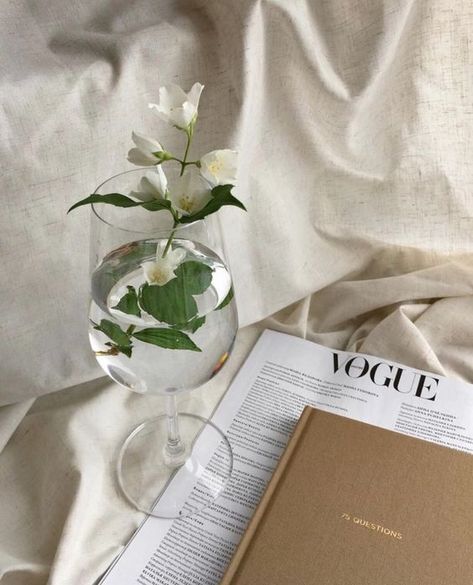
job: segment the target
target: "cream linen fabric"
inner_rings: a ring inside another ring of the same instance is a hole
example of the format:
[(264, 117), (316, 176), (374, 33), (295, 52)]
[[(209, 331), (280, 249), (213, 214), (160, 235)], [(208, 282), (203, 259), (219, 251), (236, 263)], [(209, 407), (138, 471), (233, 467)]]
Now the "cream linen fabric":
[(131, 129), (154, 135), (170, 149), (182, 147), (174, 134), (147, 111), (146, 102), (156, 100), (158, 86), (174, 81), (188, 89), (195, 80), (205, 84), (194, 154), (223, 146), (240, 150), (239, 195), (249, 207), (247, 215), (230, 208), (223, 213), (243, 328), (231, 362), (216, 380), (182, 401), (182, 407), (209, 413), (264, 325), (283, 330), (335, 347), (364, 351), (437, 372), (473, 381), (473, 299), (471, 186), (472, 104), (471, 48), (473, 9), (467, 1), (283, 0), (125, 1), (32, 2), (20, 0), (3, 4), (0, 16), (1, 159), (0, 270), (0, 445), (0, 585), (92, 584), (113, 558), (141, 519), (119, 499), (111, 477), (117, 444), (136, 423), (163, 408), (159, 399), (134, 395), (105, 381), (88, 348), (86, 325), (88, 278), (88, 212), (82, 209), (66, 218), (66, 209), (106, 177), (125, 169)]

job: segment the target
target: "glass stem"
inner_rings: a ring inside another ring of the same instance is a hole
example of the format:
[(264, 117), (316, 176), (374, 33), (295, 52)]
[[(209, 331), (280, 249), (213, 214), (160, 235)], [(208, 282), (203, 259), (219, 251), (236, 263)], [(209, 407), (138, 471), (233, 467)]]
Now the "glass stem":
[(167, 433), (167, 442), (165, 446), (165, 454), (168, 466), (177, 467), (183, 464), (183, 456), (186, 450), (180, 435), (176, 399), (175, 393), (166, 396)]

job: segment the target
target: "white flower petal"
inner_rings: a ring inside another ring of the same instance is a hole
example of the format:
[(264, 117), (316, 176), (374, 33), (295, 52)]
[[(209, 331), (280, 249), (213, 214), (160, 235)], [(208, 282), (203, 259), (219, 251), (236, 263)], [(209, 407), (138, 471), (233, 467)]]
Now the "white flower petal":
[(156, 248), (156, 259), (158, 262), (161, 258), (163, 253), (166, 246), (166, 242), (162, 241), (159, 241)]
[(137, 148), (132, 148), (128, 153), (127, 158), (129, 162), (138, 166), (151, 166), (155, 165), (160, 161), (155, 157), (151, 157), (145, 154)]
[(173, 84), (169, 84), (166, 86), (160, 87), (159, 90), (160, 105), (165, 108), (168, 109), (182, 106), (183, 102), (187, 100), (187, 96), (180, 86)]
[(150, 201), (154, 199), (162, 200), (166, 198), (167, 190), (167, 179), (161, 167), (157, 167), (155, 172), (147, 172), (141, 179), (138, 188), (138, 190), (129, 192), (131, 195), (142, 201)]
[(166, 246), (166, 242), (160, 241), (156, 248), (156, 260), (145, 262), (141, 265), (146, 279), (149, 284), (158, 285), (162, 286), (171, 280), (176, 277), (175, 271), (184, 258), (186, 253), (181, 247), (173, 250), (169, 249), (165, 257), (163, 259), (162, 255)]
[(160, 166), (156, 167), (156, 172), (147, 172), (142, 180), (146, 179), (153, 190), (156, 198), (165, 198), (167, 190), (167, 179), (164, 172)]
[(150, 108), (155, 110), (160, 117), (169, 123), (183, 129), (187, 129), (189, 125), (196, 116), (201, 93), (204, 87), (201, 83), (194, 83), (188, 95), (178, 86), (174, 84), (170, 84), (159, 89), (159, 104), (148, 103)]
[(141, 265), (143, 269), (144, 273), (146, 279), (149, 284), (158, 285), (162, 286), (177, 276), (173, 273), (173, 269), (165, 260), (161, 259), (155, 262), (146, 262)]
[(142, 178), (139, 185), (139, 190), (135, 191), (131, 191), (129, 194), (142, 201), (151, 201), (155, 199), (155, 191), (151, 184), (146, 180)]
[(232, 150), (224, 149), (209, 152), (200, 159), (201, 166), (200, 171), (203, 177), (213, 186), (225, 184), (233, 184), (236, 182), (237, 160), (238, 153)]
[(154, 139), (137, 132), (132, 132), (132, 139), (135, 144), (143, 153), (147, 153), (151, 155), (154, 152), (160, 151), (164, 150), (160, 143)]
[(236, 169), (238, 158), (238, 152), (230, 149), (224, 149), (217, 151), (226, 163), (235, 167)]
[(197, 114), (197, 109), (193, 104), (188, 101), (186, 101), (183, 105), (180, 114), (181, 118), (184, 122), (186, 128), (192, 121)]
[(141, 179), (140, 184), (140, 191), (144, 194), (148, 195), (154, 198), (159, 197), (160, 197), (160, 195), (158, 191), (157, 193), (155, 186), (146, 176)]
[(173, 111), (168, 120), (173, 126), (184, 129), (189, 125), (189, 117), (187, 116), (182, 108), (180, 108)]
[(167, 258), (169, 258), (169, 261), (172, 266), (174, 271), (177, 268), (184, 258), (186, 254), (185, 250), (181, 248), (177, 248), (177, 249), (169, 251), (166, 257)]
[(205, 86), (197, 82), (195, 82), (188, 94), (187, 98), (190, 103), (195, 107), (195, 110), (197, 110), (201, 94)]
[(196, 169), (189, 169), (185, 174), (170, 185), (169, 190), (169, 196), (174, 208), (184, 215), (191, 215), (201, 210), (211, 198), (211, 194), (209, 186)]
[(150, 194), (140, 191), (130, 191), (129, 195), (141, 201), (152, 201), (154, 198), (154, 196)]

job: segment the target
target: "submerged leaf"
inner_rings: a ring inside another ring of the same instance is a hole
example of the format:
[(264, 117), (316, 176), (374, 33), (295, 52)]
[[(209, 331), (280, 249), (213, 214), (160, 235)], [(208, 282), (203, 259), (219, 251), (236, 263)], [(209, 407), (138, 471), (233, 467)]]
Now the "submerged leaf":
[(177, 276), (162, 286), (151, 284), (145, 284), (139, 289), (138, 300), (140, 308), (158, 320), (182, 328), (187, 328), (187, 324), (197, 316), (198, 308), (193, 295), (202, 294), (210, 285), (213, 271), (211, 267), (203, 263), (194, 261), (188, 261), (179, 265), (174, 272)]
[(202, 316), (203, 317), (197, 317), (193, 318), (190, 322), (183, 324), (172, 325), (171, 327), (174, 329), (180, 329), (194, 333), (205, 323), (206, 317)]
[(104, 319), (102, 319), (99, 325), (95, 325), (93, 328), (103, 333), (119, 346), (131, 346), (131, 341), (128, 335), (116, 324), (111, 321)]
[(148, 328), (137, 332), (133, 333), (133, 337), (143, 342), (153, 344), (168, 349), (176, 349), (196, 351), (201, 351), (195, 343), (191, 340), (189, 336), (182, 332), (177, 330), (164, 328)]
[(179, 265), (175, 271), (176, 277), (183, 280), (185, 289), (191, 294), (202, 294), (210, 285), (212, 278), (212, 273), (213, 271), (211, 267), (201, 262), (193, 261), (188, 261)]
[(176, 325), (182, 323), (186, 323), (197, 315), (197, 305), (192, 295), (186, 290), (185, 284), (181, 279), (175, 278), (163, 286), (155, 285), (145, 284), (140, 288), (139, 297), (139, 303), (141, 308), (156, 319), (171, 325)]
[(117, 305), (112, 308), (127, 314), (132, 315), (139, 317), (141, 316), (141, 312), (138, 303), (138, 298), (136, 290), (131, 286), (127, 286), (128, 291), (120, 300)]
[(122, 353), (131, 359), (133, 346), (132, 345), (128, 346), (117, 345), (117, 344), (107, 342), (107, 343), (104, 344), (112, 349), (111, 355), (115, 355), (118, 353)]
[(234, 291), (232, 286), (225, 298), (215, 310), (220, 310), (222, 309), (230, 303), (234, 296)]

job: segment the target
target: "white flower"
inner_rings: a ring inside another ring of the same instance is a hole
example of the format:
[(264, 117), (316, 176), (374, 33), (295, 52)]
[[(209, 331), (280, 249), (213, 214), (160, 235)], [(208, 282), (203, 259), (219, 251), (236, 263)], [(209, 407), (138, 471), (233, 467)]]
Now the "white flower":
[(184, 215), (191, 215), (201, 210), (212, 197), (209, 186), (199, 173), (199, 172), (192, 168), (170, 185), (169, 190), (169, 199), (171, 200), (173, 207)]
[(166, 199), (167, 193), (167, 179), (161, 167), (157, 167), (155, 172), (151, 171), (147, 172), (141, 179), (139, 184), (138, 191), (131, 191), (130, 194), (141, 201), (151, 201), (154, 199), (160, 199), (158, 200)]
[(164, 150), (160, 143), (152, 138), (146, 136), (136, 132), (132, 132), (132, 139), (136, 146), (136, 148), (132, 148), (128, 153), (128, 161), (139, 166), (149, 166), (159, 164), (157, 163), (161, 160), (152, 154), (155, 152), (159, 152)]
[(208, 153), (200, 159), (200, 171), (204, 178), (213, 186), (228, 184), (235, 184), (236, 180), (237, 162), (238, 152), (231, 150), (225, 149), (223, 150), (216, 150)]
[(198, 107), (200, 96), (204, 86), (199, 83), (195, 83), (187, 95), (179, 86), (172, 84), (159, 88), (159, 104), (154, 104), (150, 103), (149, 107), (156, 110), (158, 116), (167, 122), (185, 131), (197, 116)]
[(149, 284), (162, 286), (177, 276), (173, 273), (185, 257), (185, 251), (181, 248), (173, 250), (169, 250), (163, 259), (162, 255), (166, 244), (161, 243), (157, 245), (156, 260), (145, 262), (141, 265), (146, 279)]

